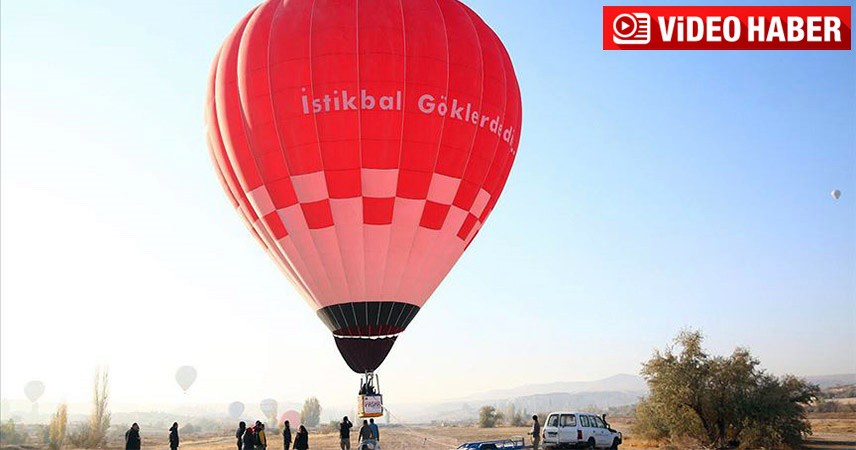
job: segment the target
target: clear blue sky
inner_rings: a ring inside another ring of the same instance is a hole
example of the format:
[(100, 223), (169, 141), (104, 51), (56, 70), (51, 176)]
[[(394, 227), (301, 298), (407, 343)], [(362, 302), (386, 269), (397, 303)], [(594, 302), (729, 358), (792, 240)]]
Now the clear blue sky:
[[(423, 401), (536, 382), (595, 379), (621, 372), (636, 373), (653, 348), (664, 346), (683, 326), (703, 329), (714, 352), (729, 352), (736, 345), (748, 346), (773, 373), (818, 374), (856, 372), (856, 60), (853, 52), (606, 52), (601, 50), (601, 2), (468, 0), (469, 4), (495, 29), (508, 47), (521, 83), (525, 118), (518, 158), (498, 207), (478, 238), (400, 340), (381, 370), (388, 401)], [(246, 401), (249, 405), (268, 395), (285, 402), (318, 394), (323, 404), (350, 404), (357, 379), (342, 362), (327, 331), (246, 232), (218, 186), (204, 143), (202, 114), (205, 83), (213, 52), (253, 1), (37, 2), (7, 0), (2, 3), (2, 243), (2, 397), (21, 397), (21, 386), (32, 377), (45, 380), (47, 400), (86, 400), (94, 365), (111, 364), (115, 402)], [(195, 364), (201, 375), (189, 398), (180, 397), (171, 376), (182, 364)], [(245, 366), (248, 353), (259, 361), (252, 371)], [(844, 191), (839, 202), (829, 198), (834, 187)]]

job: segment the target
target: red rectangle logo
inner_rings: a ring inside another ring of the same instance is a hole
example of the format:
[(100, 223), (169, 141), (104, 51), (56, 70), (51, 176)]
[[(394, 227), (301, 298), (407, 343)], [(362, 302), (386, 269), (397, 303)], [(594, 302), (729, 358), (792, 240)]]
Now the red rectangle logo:
[(603, 6), (603, 50), (851, 50), (851, 6)]

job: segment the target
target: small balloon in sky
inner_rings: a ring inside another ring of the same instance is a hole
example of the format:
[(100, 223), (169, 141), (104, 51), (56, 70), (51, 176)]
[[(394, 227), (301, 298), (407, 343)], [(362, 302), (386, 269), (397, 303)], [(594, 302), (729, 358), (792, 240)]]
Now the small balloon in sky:
[(197, 372), (195, 368), (191, 366), (181, 366), (177, 371), (175, 377), (176, 381), (185, 393), (191, 386), (194, 382), (197, 376)]
[(838, 200), (841, 196), (841, 191), (837, 189), (833, 189), (830, 194), (833, 199)]
[(228, 409), (229, 416), (233, 419), (238, 419), (243, 413), (245, 409), (245, 405), (242, 402), (236, 401), (229, 404)]
[(34, 403), (42, 396), (45, 390), (45, 386), (43, 382), (36, 380), (34, 380), (29, 382), (25, 385), (24, 390), (25, 394), (30, 401)]
[(268, 398), (270, 399), (265, 399), (261, 401), (259, 406), (262, 412), (265, 416), (269, 418), (271, 417), (275, 418), (278, 406), (276, 400)]

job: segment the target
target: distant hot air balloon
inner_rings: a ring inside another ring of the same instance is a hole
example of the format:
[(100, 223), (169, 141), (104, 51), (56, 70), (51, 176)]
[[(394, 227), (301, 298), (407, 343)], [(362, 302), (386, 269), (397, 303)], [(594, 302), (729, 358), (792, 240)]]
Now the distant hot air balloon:
[(838, 200), (841, 196), (841, 191), (837, 189), (833, 189), (830, 194), (833, 199)]
[(29, 382), (25, 385), (24, 390), (26, 396), (30, 401), (34, 403), (38, 401), (43, 394), (45, 390), (45, 386), (43, 382), (36, 380), (34, 380)]
[(266, 0), (242, 19), (217, 52), (210, 76), (206, 107), (207, 137), (216, 172), (227, 194), (252, 233), (333, 334), (340, 353), (353, 371), (366, 375), (365, 386), (403, 332), (482, 227), (497, 203), (515, 158), (519, 141), (522, 112), (519, 88), (509, 55), (499, 38), (479, 16), (458, 0), (388, 0), (358, 1)]
[(245, 406), (242, 402), (236, 401), (229, 404), (228, 409), (229, 416), (233, 419), (239, 419), (245, 410)]
[(191, 366), (180, 366), (175, 375), (175, 379), (184, 392), (186, 393), (191, 386), (194, 382), (197, 376), (197, 372), (195, 368)]
[(294, 410), (288, 410), (283, 413), (280, 417), (279, 422), (280, 425), (284, 423), (285, 421), (289, 421), (290, 426), (293, 428), (297, 428), (297, 426), (301, 424), (301, 418), (300, 413)]
[(261, 410), (265, 417), (275, 420), (278, 407), (278, 404), (276, 400), (268, 398), (261, 401), (259, 406)]

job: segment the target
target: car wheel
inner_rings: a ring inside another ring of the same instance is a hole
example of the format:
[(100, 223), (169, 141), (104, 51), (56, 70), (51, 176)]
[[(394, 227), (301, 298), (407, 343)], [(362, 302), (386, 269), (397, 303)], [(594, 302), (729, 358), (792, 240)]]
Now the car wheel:
[(596, 450), (596, 446), (595, 441), (593, 438), (590, 438), (588, 442), (588, 450)]
[(611, 447), (610, 446), (610, 450), (618, 450), (619, 448), (619, 440), (616, 438), (615, 438)]

